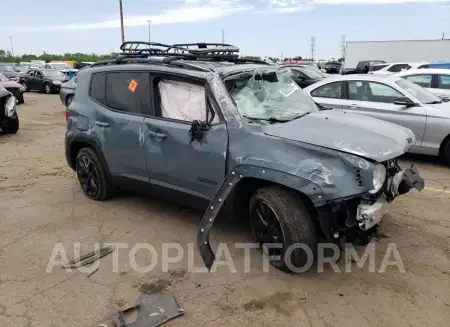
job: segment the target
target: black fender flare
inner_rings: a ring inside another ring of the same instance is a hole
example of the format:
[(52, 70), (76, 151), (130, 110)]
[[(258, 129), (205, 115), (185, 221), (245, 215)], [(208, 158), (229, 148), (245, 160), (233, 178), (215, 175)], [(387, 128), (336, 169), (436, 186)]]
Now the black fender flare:
[(75, 170), (74, 162), (76, 158), (72, 158), (72, 149), (75, 144), (84, 144), (87, 146), (92, 147), (98, 156), (100, 161), (102, 165), (105, 169), (109, 177), (111, 176), (108, 164), (101, 148), (100, 143), (96, 140), (83, 135), (77, 135), (68, 139), (68, 145), (67, 149), (68, 153), (66, 154), (70, 167)]
[(228, 173), (217, 192), (211, 201), (202, 218), (197, 234), (197, 246), (201, 257), (206, 267), (210, 270), (215, 260), (215, 256), (211, 248), (209, 240), (209, 235), (213, 225), (223, 205), (225, 200), (234, 188), (243, 179), (251, 177), (270, 181), (291, 188), (295, 189), (307, 195), (314, 204), (323, 203), (323, 191), (319, 186), (301, 177), (272, 169), (263, 168), (259, 166), (249, 165), (239, 165), (234, 168)]

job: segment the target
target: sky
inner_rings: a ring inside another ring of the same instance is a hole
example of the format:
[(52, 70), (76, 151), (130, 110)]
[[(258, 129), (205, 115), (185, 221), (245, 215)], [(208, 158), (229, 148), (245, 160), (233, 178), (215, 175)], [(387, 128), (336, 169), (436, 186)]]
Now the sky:
[[(155, 42), (167, 43), (222, 42), (222, 31), (225, 42), (238, 46), (242, 55), (285, 57), (301, 56), (311, 57), (311, 37), (315, 37), (315, 59), (340, 58), (342, 35), (349, 41), (374, 41), (385, 40), (430, 39), (450, 38), (450, 0), (235, 0), (122, 0), (125, 25), (125, 39), (149, 41), (149, 21), (150, 19), (150, 39)], [(14, 1), (2, 1), (2, 18), (0, 24), (0, 49), (11, 51), (11, 39), (15, 54), (65, 53), (69, 52), (102, 53), (118, 52), (121, 42), (119, 0), (20, 0), (20, 5)]]

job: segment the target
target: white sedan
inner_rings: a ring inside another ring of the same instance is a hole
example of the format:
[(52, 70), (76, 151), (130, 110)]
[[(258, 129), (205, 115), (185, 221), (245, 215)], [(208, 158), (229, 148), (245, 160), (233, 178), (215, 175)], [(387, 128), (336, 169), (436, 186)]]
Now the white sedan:
[[(440, 156), (450, 165), (450, 102), (445, 102), (417, 84), (397, 76), (379, 77), (371, 75), (338, 75), (340, 76), (326, 78), (303, 89), (309, 95), (319, 104), (323, 107), (332, 109), (343, 110), (347, 112), (365, 115), (384, 120), (409, 128), (416, 135), (416, 142), (411, 148), (409, 152), (436, 156)], [(336, 134), (334, 138), (340, 138)]]
[(444, 99), (450, 99), (450, 69), (412, 69), (407, 71), (402, 72), (395, 75), (406, 79), (425, 88), (432, 93)]
[(387, 76), (412, 69), (417, 69), (428, 68), (428, 62), (418, 62), (414, 63), (408, 62), (398, 62), (396, 63), (388, 63), (373, 65), (369, 70), (368, 74), (379, 76)]

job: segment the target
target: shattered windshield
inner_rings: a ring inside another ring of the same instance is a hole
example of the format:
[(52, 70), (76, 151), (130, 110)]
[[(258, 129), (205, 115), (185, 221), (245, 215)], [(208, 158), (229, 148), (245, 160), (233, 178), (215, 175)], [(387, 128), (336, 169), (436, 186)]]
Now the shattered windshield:
[(301, 89), (291, 78), (291, 70), (286, 68), (261, 68), (248, 72), (241, 73), (225, 80), (226, 86), (238, 109), (243, 116), (251, 119), (288, 121), (312, 112), (319, 111), (318, 107), (311, 97), (304, 93)]

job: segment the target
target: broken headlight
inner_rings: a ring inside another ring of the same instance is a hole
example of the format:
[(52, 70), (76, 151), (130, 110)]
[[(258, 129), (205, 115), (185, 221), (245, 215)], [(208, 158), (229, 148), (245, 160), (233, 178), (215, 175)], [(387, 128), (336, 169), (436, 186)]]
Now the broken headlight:
[(386, 178), (386, 169), (383, 164), (378, 164), (374, 167), (373, 172), (373, 183), (374, 187), (373, 189), (369, 191), (369, 193), (374, 194), (378, 192), (382, 187)]
[(16, 108), (16, 99), (15, 97), (11, 95), (6, 101), (5, 106), (5, 113), (6, 117), (11, 117), (14, 115)]

